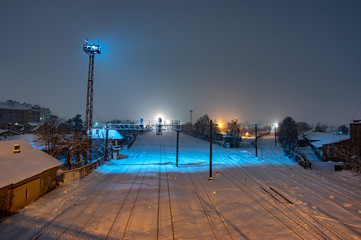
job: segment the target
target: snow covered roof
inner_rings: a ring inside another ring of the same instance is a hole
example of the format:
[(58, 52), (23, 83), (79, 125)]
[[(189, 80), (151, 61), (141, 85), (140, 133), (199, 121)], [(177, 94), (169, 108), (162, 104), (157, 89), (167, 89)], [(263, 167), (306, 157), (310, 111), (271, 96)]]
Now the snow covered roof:
[(0, 135), (5, 135), (7, 133), (11, 133), (15, 135), (19, 135), (21, 134), (17, 132), (12, 130), (6, 130), (0, 129)]
[(14, 145), (19, 143), (21, 152), (32, 150), (34, 148), (25, 140), (12, 140), (10, 141), (0, 141), (0, 157), (7, 155), (13, 155)]
[(341, 141), (350, 139), (350, 135), (339, 135), (326, 132), (314, 132), (310, 131), (305, 133), (305, 138), (310, 140), (312, 145), (318, 148), (322, 147), (325, 144), (336, 143)]
[[(0, 167), (1, 171), (0, 178), (0, 188), (7, 186), (11, 184), (15, 184), (21, 181), (41, 173), (49, 169), (62, 165), (62, 163), (56, 159), (38, 149), (34, 149), (25, 141), (17, 140), (12, 141), (4, 141), (0, 142)], [(14, 144), (19, 144), (21, 152), (13, 154)]]
[(8, 101), (4, 102), (0, 102), (0, 109), (5, 109), (22, 110), (31, 110), (31, 107), (28, 106), (24, 104), (20, 104), (19, 102), (13, 101)]
[[(106, 137), (106, 129), (92, 129), (92, 138), (95, 139), (105, 139)], [(111, 140), (119, 140), (125, 138), (116, 130), (112, 130), (111, 128), (108, 132), (108, 139)]]

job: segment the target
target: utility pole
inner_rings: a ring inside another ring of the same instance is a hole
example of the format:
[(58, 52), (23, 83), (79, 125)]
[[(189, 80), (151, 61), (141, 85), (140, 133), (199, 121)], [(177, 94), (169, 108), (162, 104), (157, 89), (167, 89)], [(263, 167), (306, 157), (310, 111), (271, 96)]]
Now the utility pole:
[(212, 175), (212, 131), (213, 123), (211, 119), (210, 121), (210, 125), (209, 123), (210, 131), (210, 159), (209, 172), (209, 176), (208, 180), (211, 181), (213, 180)]
[(258, 135), (257, 128), (257, 124), (255, 124), (255, 154), (257, 158), (258, 156)]
[(275, 147), (277, 147), (277, 124), (275, 124)]
[(178, 168), (178, 164), (179, 150), (179, 130), (177, 130), (177, 135), (176, 150), (176, 165)]
[(106, 132), (105, 147), (105, 156), (104, 158), (106, 162), (108, 159), (108, 142), (109, 130), (107, 125), (106, 128)]

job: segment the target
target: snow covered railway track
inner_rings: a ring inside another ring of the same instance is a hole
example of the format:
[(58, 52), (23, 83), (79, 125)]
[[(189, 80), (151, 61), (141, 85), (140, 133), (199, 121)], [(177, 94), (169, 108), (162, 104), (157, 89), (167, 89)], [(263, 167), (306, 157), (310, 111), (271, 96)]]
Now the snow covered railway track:
[[(165, 154), (166, 150), (163, 135), (161, 138), (159, 162), (158, 187), (158, 201), (157, 224), (157, 239), (164, 237), (167, 239), (175, 239), (175, 229), (174, 222), (173, 207), (171, 199), (169, 181), (169, 177), (166, 163), (163, 163), (163, 158), (166, 158)], [(169, 223), (171, 228), (169, 232), (169, 230), (163, 228), (167, 228), (167, 224), (164, 225), (162, 221), (163, 218), (166, 219), (167, 217), (161, 217), (168, 214), (169, 214), (169, 218), (170, 222)], [(168, 205), (170, 209), (165, 208), (163, 212), (160, 206), (165, 206)], [(166, 185), (166, 189), (165, 193), (161, 191), (163, 189), (162, 185)], [(168, 199), (162, 203), (162, 199), (161, 195), (167, 195), (163, 199)], [(166, 184), (162, 183), (162, 179), (166, 179)]]
[[(164, 156), (163, 141), (162, 136), (154, 136), (151, 153), (155, 150), (155, 146), (160, 145), (159, 150), (155, 151), (153, 155), (147, 154), (144, 162), (148, 162), (151, 167), (157, 165), (158, 167), (158, 177), (153, 179), (145, 176), (151, 176), (156, 172), (150, 171), (149, 173), (149, 167), (145, 164), (143, 164), (144, 169), (141, 174), (138, 170), (137, 179), (142, 178), (131, 186), (128, 193), (125, 198), (117, 213), (105, 239), (119, 239), (140, 238), (139, 235), (146, 236), (148, 237), (150, 233), (157, 239), (175, 239), (173, 213), (170, 195), (169, 184), (167, 179), (167, 190), (169, 206), (169, 209), (165, 207), (166, 205), (162, 196), (164, 193), (163, 189), (164, 185), (162, 179), (164, 179), (164, 174), (162, 170), (164, 166), (162, 159)], [(144, 199), (156, 195), (156, 201), (147, 200), (148, 209), (147, 214), (140, 210), (144, 207)], [(170, 214), (170, 224), (164, 223), (163, 220), (169, 218), (164, 216), (169, 210)], [(141, 232), (138, 227), (147, 227), (147, 230)], [(135, 185), (140, 185), (137, 189)], [(155, 194), (153, 190), (157, 189)], [(146, 178), (148, 182), (144, 182)], [(155, 204), (155, 208), (151, 206)]]
[[(130, 224), (135, 207), (138, 199), (139, 193), (142, 187), (144, 181), (145, 175), (145, 170), (144, 170), (141, 175), (141, 181), (137, 183), (137, 181), (140, 175), (139, 172), (141, 171), (137, 171), (138, 173), (132, 182), (131, 185), (128, 190), (118, 209), (109, 229), (108, 230), (105, 239), (124, 239), (125, 237)], [(125, 208), (127, 202), (132, 202), (134, 203), (127, 207), (130, 208), (130, 212), (122, 213), (122, 211), (128, 211)], [(127, 215), (127, 218), (125, 218), (125, 223), (122, 218), (120, 218), (121, 212), (123, 215)], [(134, 199), (129, 200), (130, 198), (131, 193), (134, 193), (135, 191), (135, 195)], [(138, 183), (139, 187), (137, 188), (133, 187)], [(144, 168), (144, 164), (141, 164), (141, 169)], [(147, 162), (145, 158), (144, 163)]]
[[(271, 192), (271, 187), (262, 186), (258, 184), (259, 186), (258, 191), (253, 189), (249, 187), (228, 171), (223, 171), (222, 177), (223, 176), (229, 181), (237, 188), (253, 200), (267, 212), (300, 238), (303, 239), (344, 239), (340, 236), (330, 228), (316, 219), (307, 214), (301, 213), (296, 210), (298, 209), (292, 209), (295, 204), (290, 204), (288, 199), (281, 199), (273, 194)], [(262, 194), (263, 191), (266, 194)], [(267, 188), (270, 190), (269, 192)]]
[[(345, 184), (345, 185), (354, 187), (360, 189), (361, 189), (361, 184), (357, 185), (349, 182), (342, 181), (342, 180), (331, 177), (328, 175), (321, 174), (323, 175), (320, 175), (324, 178), (326, 178), (334, 182), (339, 183)], [(269, 147), (268, 149), (271, 153), (279, 158), (281, 162), (286, 163), (288, 163), (284, 160), (284, 156), (285, 157), (283, 153), (281, 154), (277, 154), (274, 149), (273, 147)], [(293, 171), (295, 169), (289, 169)]]
[[(329, 186), (331, 182), (325, 181), (321, 178), (319, 179), (322, 180), (323, 184), (324, 187), (333, 192), (337, 194), (346, 200), (353, 201), (355, 201), (353, 199), (348, 196), (351, 194), (350, 192), (340, 192), (343, 191), (342, 188), (340, 190), (336, 190), (335, 187), (340, 187), (333, 184), (332, 183), (332, 187)], [(312, 173), (305, 172), (308, 174), (300, 174), (299, 171), (295, 171), (298, 169), (294, 168), (290, 168), (291, 171), (298, 176), (307, 180), (315, 184), (319, 184), (319, 182), (317, 182), (313, 179), (308, 176)], [(329, 177), (325, 175), (319, 175), (321, 176), (328, 179), (336, 182), (339, 183), (347, 184), (360, 189), (361, 187), (351, 184)], [(280, 161), (284, 163), (286, 163), (283, 159), (284, 156), (279, 156)], [(359, 194), (355, 193), (353, 193), (352, 192), (352, 196), (358, 198)], [(278, 156), (272, 148), (269, 150), (274, 154)], [(355, 203), (360, 209), (361, 209), (361, 203)], [(273, 164), (271, 163), (270, 165), (276, 168), (278, 168)]]
[[(320, 187), (320, 182), (315, 180), (311, 177), (311, 173), (302, 171), (303, 174), (296, 170), (291, 168), (290, 171), (295, 175), (312, 183), (312, 188), (314, 189), (313, 194), (316, 195), (320, 198), (325, 200), (329, 202), (336, 207), (340, 208), (358, 218), (361, 218), (359, 214), (361, 210), (361, 203), (354, 199), (359, 199), (358, 194), (348, 191), (349, 192), (342, 192), (341, 193), (342, 189), (336, 189), (337, 186), (333, 184), (331, 186), (330, 182), (325, 181), (320, 178), (322, 181), (322, 187)], [(328, 194), (327, 196), (320, 194), (325, 191), (325, 189), (335, 194), (335, 196), (331, 196)], [(284, 172), (284, 170), (277, 168), (277, 166), (270, 164), (271, 166), (280, 171)], [(284, 174), (289, 174), (288, 172)]]
[[(116, 174), (118, 175), (109, 174), (108, 176), (96, 185), (95, 189), (100, 189), (99, 191), (84, 200), (77, 200), (74, 202), (74, 206), (68, 206), (68, 209), (64, 211), (60, 214), (56, 215), (53, 221), (49, 222), (44, 228), (34, 239), (53, 238), (78, 239), (84, 238), (82, 231), (87, 224), (93, 217), (96, 212), (100, 209), (103, 203), (108, 196), (114, 188), (116, 183), (123, 179), (124, 175)], [(69, 216), (67, 216), (66, 220), (61, 220), (63, 214), (73, 215), (69, 222)], [(123, 166), (122, 171), (127, 170), (127, 168)], [(58, 226), (60, 227), (54, 227), (54, 225)]]
[[(262, 182), (251, 174), (245, 167), (241, 167), (231, 158), (224, 154), (222, 159), (228, 158), (233, 163), (235, 167), (248, 177), (247, 179), (252, 179), (255, 185), (258, 186), (258, 191), (252, 189), (245, 184), (228, 171), (222, 171), (231, 177), (227, 177), (224, 173), (223, 176), (239, 189), (245, 193), (254, 200), (261, 199), (267, 204), (263, 205), (260, 201), (255, 201), (288, 228), (294, 232), (297, 236), (304, 236), (304, 231), (310, 234), (310, 237), (320, 239), (344, 239), (330, 227), (323, 223), (318, 219), (307, 212), (300, 207), (293, 203), (272, 187), (262, 183)], [(292, 226), (286, 222), (290, 220), (293, 226)], [(275, 209), (279, 216), (271, 210)], [(301, 229), (303, 231), (298, 231), (297, 229)], [(270, 205), (270, 208), (265, 207)], [(248, 193), (244, 190), (248, 190)], [(281, 220), (283, 218), (286, 220)]]
[[(196, 172), (191, 172), (192, 174), (187, 170), (187, 174), (192, 184), (195, 193), (199, 201), (203, 211), (206, 217), (213, 235), (214, 239), (233, 239), (228, 227), (225, 222), (225, 221), (217, 207), (215, 203), (212, 199), (205, 187), (202, 183), (198, 177)], [(200, 192), (196, 186), (198, 184), (202, 190)], [(205, 196), (207, 197), (202, 197), (202, 195)], [(207, 208), (208, 205), (208, 210)]]

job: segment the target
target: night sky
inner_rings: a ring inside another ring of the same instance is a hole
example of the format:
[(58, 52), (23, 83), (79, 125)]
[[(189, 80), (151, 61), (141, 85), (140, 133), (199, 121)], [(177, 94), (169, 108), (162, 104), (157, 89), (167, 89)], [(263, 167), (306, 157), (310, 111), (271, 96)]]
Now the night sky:
[(88, 69), (88, 57), (82, 50), (83, 39), (87, 38), (91, 41), (100, 41), (103, 53), (95, 58), (94, 109), (94, 121), (118, 119), (155, 119), (159, 113), (167, 119), (178, 119), (184, 122), (189, 121), (189, 109), (193, 110), (193, 120), (207, 113), (217, 121), (237, 118), (241, 121), (274, 123), (289, 115), (297, 121), (305, 121), (311, 123), (342, 124), (361, 117), (361, 1), (308, 1), (302, 0), (267, 1), (97, 1), (22, 1), (0, 0), (0, 102), (10, 99), (49, 107), (53, 113), (63, 118), (72, 118), (78, 113), (85, 116)]

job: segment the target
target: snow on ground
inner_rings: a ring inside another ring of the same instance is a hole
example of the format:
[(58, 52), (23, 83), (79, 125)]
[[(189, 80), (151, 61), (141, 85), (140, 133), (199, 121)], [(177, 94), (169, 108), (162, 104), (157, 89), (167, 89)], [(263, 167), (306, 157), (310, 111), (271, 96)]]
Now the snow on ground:
[(208, 181), (209, 173), (209, 143), (186, 135), (180, 134), (179, 167), (175, 166), (176, 136), (174, 132), (165, 132), (157, 137), (153, 131), (146, 135), (139, 136), (130, 150), (122, 150), (121, 154), (130, 155), (127, 159), (113, 160), (85, 178), (62, 185), (16, 214), (0, 221), (0, 239), (177, 239), (361, 239), (361, 176), (347, 171), (337, 172), (330, 171), (331, 163), (313, 162), (316, 170), (305, 170), (292, 160), (284, 156), (282, 150), (274, 147), (273, 137), (260, 138), (258, 156), (256, 159), (254, 149), (226, 149), (213, 144), (213, 182)]

